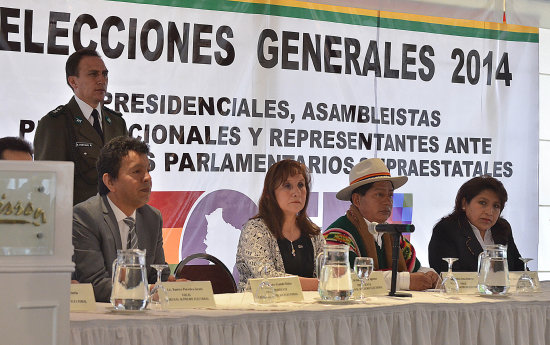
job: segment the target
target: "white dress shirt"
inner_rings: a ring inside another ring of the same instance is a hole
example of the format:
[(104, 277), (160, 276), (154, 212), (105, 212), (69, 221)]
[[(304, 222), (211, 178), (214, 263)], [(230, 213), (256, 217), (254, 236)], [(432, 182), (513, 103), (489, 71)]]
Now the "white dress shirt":
[[(85, 118), (93, 125), (93, 121), (92, 112), (94, 108), (93, 108), (89, 105), (80, 99), (75, 95), (75, 99), (81, 110)], [(98, 117), (100, 126), (102, 129), (102, 119), (101, 104), (100, 102), (96, 108), (95, 108), (98, 112)]]
[[(120, 234), (122, 245), (122, 249), (127, 249), (127, 242), (129, 230), (129, 226), (123, 221), (127, 216), (112, 202), (107, 195), (107, 199), (117, 221), (118, 227)], [(129, 216), (136, 220), (136, 212), (134, 209), (133, 214)]]
[(495, 244), (492, 236), (491, 229), (488, 229), (485, 233), (484, 239), (483, 237), (482, 239), (480, 231), (477, 227), (470, 223), (469, 223), (478, 241), (482, 247), (486, 246), (487, 245), (493, 245)]

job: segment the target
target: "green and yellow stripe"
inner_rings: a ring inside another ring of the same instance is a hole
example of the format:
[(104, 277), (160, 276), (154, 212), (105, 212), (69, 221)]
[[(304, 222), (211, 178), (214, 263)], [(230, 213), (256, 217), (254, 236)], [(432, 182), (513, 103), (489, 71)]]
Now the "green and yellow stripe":
[(114, 1), (153, 5), (199, 9), (239, 13), (258, 14), (305, 19), (354, 25), (366, 26), (458, 36), (538, 43), (538, 28), (500, 23), (496, 23), (408, 14), (313, 3), (293, 0), (108, 0)]

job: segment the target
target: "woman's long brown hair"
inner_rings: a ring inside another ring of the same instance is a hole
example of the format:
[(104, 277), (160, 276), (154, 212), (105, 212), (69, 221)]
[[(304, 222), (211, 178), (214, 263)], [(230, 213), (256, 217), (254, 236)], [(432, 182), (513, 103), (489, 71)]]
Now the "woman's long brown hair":
[(319, 234), (320, 230), (309, 218), (306, 212), (310, 196), (311, 178), (307, 168), (304, 164), (298, 162), (290, 159), (286, 159), (278, 162), (270, 167), (265, 177), (263, 191), (259, 201), (259, 213), (252, 218), (262, 218), (273, 235), (278, 239), (283, 239), (282, 229), (284, 218), (284, 214), (279, 206), (275, 196), (275, 189), (285, 182), (288, 178), (299, 174), (304, 177), (306, 188), (306, 200), (303, 209), (298, 212), (296, 220), (297, 225), (300, 230), (302, 235), (306, 234), (311, 237), (311, 236)]

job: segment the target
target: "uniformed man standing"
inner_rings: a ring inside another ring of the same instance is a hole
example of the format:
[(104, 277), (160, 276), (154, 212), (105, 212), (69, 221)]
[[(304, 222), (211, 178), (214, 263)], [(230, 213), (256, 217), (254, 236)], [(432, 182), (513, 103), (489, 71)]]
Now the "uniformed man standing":
[(103, 106), (108, 82), (108, 71), (102, 59), (95, 50), (83, 49), (71, 54), (66, 63), (66, 81), (75, 94), (68, 103), (57, 108), (46, 115), (39, 121), (34, 138), (35, 160), (73, 161), (75, 166), (73, 205), (79, 203), (98, 193), (98, 176), (95, 164), (101, 148), (111, 139), (115, 137), (128, 135), (126, 124), (120, 113), (111, 110)]

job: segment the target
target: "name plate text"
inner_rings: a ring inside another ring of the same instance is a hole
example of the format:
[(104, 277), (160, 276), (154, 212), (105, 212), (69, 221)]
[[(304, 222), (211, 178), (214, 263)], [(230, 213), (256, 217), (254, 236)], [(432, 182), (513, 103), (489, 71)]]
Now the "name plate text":
[[(367, 296), (374, 296), (385, 295), (389, 292), (386, 287), (384, 276), (382, 271), (373, 271), (370, 275), (364, 286), (364, 294)], [(352, 272), (352, 279), (354, 294), (355, 298), (359, 298), (361, 289), (361, 283), (355, 272)]]
[[(303, 301), (303, 295), (300, 282), (298, 276), (288, 276), (282, 277), (268, 278), (269, 283), (273, 286), (276, 297), (276, 302), (284, 302), (299, 301)], [(261, 278), (257, 278), (255, 279), (249, 279), (251, 291), (256, 299), (256, 293), (259, 285), (263, 279)]]
[(186, 282), (163, 282), (167, 292), (169, 300), (169, 309), (205, 308), (216, 306), (213, 293), (212, 286), (210, 281), (188, 281)]
[(70, 311), (96, 311), (96, 303), (92, 285), (88, 283), (89, 284), (70, 284)]
[[(453, 275), (457, 281), (459, 286), (459, 294), (478, 294), (478, 287), (477, 289), (478, 282), (478, 277), (477, 272), (453, 272)], [(447, 276), (448, 272), (441, 272), (442, 280)]]

